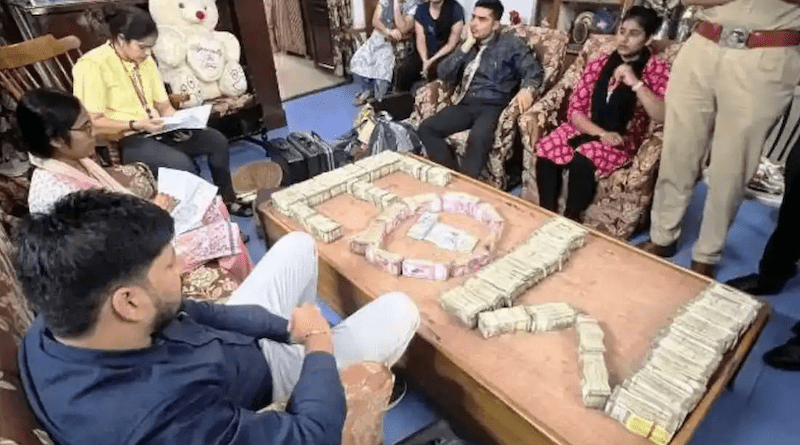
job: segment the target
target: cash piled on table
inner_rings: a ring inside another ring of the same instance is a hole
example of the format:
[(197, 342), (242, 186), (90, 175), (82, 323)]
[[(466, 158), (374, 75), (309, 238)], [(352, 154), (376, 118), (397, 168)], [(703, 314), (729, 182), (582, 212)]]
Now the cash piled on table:
[[(459, 292), (443, 294), (440, 300), (443, 308), (454, 314), (472, 328), (476, 326), (478, 313), (469, 311), (483, 311), (496, 307), (512, 307), (516, 298), (533, 285), (560, 269), (573, 250), (583, 245), (588, 230), (562, 217), (555, 217), (534, 232), (528, 240), (513, 251), (480, 269), (473, 278), (488, 285), (488, 293), (479, 292), (466, 294)], [(576, 315), (575, 310), (565, 304), (555, 303), (526, 311), (535, 311), (531, 327), (539, 332), (573, 326)], [(479, 261), (490, 261), (490, 256), (481, 251), (479, 256), (471, 263), (458, 262), (453, 264), (451, 276), (462, 276), (469, 268), (477, 265)], [(474, 304), (473, 298), (482, 299), (484, 304)], [(499, 291), (499, 298), (496, 294), (494, 290)], [(472, 280), (468, 280), (462, 287)]]
[(411, 157), (404, 157), (400, 162), (400, 170), (421, 181), (440, 186), (445, 186), (449, 184), (451, 180), (451, 173), (448, 169), (426, 163)]
[(457, 277), (474, 273), (492, 262), (493, 256), (493, 243), (490, 247), (484, 246), (480, 246), (471, 254), (461, 256), (452, 262), (451, 269), (451, 277)]
[(382, 245), (384, 237), (387, 233), (385, 223), (374, 222), (363, 231), (358, 233), (351, 237), (349, 245), (350, 251), (358, 255), (366, 255), (366, 251), (370, 246), (379, 247)]
[(577, 313), (569, 304), (562, 302), (548, 303), (534, 305), (528, 305), (524, 306), (532, 321), (530, 327), (530, 332), (537, 333), (547, 332), (569, 328), (575, 325)]
[(439, 212), (442, 210), (441, 203), (441, 199), (439, 195), (432, 193), (428, 193), (426, 194), (420, 194), (408, 197), (402, 199), (413, 213)]
[(438, 221), (438, 214), (428, 211), (419, 216), (416, 222), (412, 225), (407, 234), (410, 238), (417, 240), (423, 240), (427, 236), (429, 232)]
[(404, 258), (398, 254), (384, 250), (377, 246), (372, 245), (367, 248), (365, 256), (369, 262), (376, 265), (385, 271), (393, 275), (398, 276), (402, 273), (402, 265)]
[(625, 425), (630, 431), (648, 438), (655, 443), (667, 444), (705, 393), (709, 380), (720, 364), (724, 354), (734, 346), (742, 334), (756, 319), (761, 303), (748, 295), (718, 283), (713, 283), (694, 300), (684, 306), (654, 342), (643, 366), (614, 390), (605, 407), (605, 412)]
[(589, 316), (583, 315), (577, 315), (575, 327), (578, 337), (579, 346), (578, 350), (583, 401), (585, 406), (590, 408), (603, 409), (611, 393), (609, 378), (604, 355), (606, 349), (604, 345), (604, 334), (598, 322)]
[(484, 338), (487, 338), (502, 334), (511, 333), (518, 331), (523, 331), (527, 332), (530, 328), (531, 318), (524, 308), (520, 306), (498, 309), (494, 311), (480, 313), (478, 317), (478, 327)]
[(463, 230), (441, 223), (435, 223), (426, 233), (423, 239), (434, 244), (441, 249), (466, 253), (472, 252), (478, 241), (476, 237)]
[(386, 151), (331, 171), (325, 172), (280, 191), (274, 193), (271, 198), (274, 206), (281, 213), (293, 219), (319, 239), (325, 242), (331, 242), (341, 237), (341, 226), (337, 230), (328, 218), (318, 218), (316, 212), (312, 213), (313, 207), (341, 194), (348, 193), (359, 199), (369, 202), (383, 210), (391, 207), (401, 198), (391, 193), (373, 186), (372, 181), (401, 169), (401, 163), (406, 157), (395, 152)]
[(450, 268), (448, 263), (435, 262), (427, 260), (407, 258), (402, 261), (402, 275), (414, 278), (432, 280), (443, 281), (448, 279), (450, 275)]

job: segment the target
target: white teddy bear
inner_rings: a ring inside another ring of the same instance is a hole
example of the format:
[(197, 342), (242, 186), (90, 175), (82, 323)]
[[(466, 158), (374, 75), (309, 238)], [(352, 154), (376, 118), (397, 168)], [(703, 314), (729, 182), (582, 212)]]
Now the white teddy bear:
[(207, 100), (218, 98), (222, 95), (238, 97), (247, 90), (247, 82), (242, 68), (238, 61), (240, 57), (240, 45), (233, 33), (214, 31), (219, 19), (219, 14), (214, 0), (149, 0), (149, 10), (158, 28), (159, 36), (153, 51), (164, 81), (169, 85), (173, 93), (187, 93), (190, 99), (182, 104), (186, 106), (196, 106)]

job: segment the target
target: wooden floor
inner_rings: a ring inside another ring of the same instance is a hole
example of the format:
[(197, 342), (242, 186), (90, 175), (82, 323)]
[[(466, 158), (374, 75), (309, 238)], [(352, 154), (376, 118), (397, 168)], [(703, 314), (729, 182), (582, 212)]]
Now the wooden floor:
[[(366, 227), (379, 210), (344, 194), (318, 206), (320, 212), (343, 223), (345, 237), (331, 244), (318, 244), (320, 263), (320, 296), (345, 315), (381, 294), (393, 290), (404, 291), (417, 302), (424, 322), (409, 350), (408, 369), (412, 377), (448, 414), (473, 427), (478, 436), (486, 442), (509, 444), (559, 444), (580, 445), (641, 444), (652, 443), (625, 430), (620, 424), (596, 411), (586, 409), (581, 402), (576, 334), (571, 330), (539, 335), (520, 333), (486, 340), (439, 308), (438, 294), (463, 282), (465, 278), (434, 282), (391, 276), (347, 250), (347, 237)], [(607, 358), (612, 386), (619, 383), (642, 363), (653, 339), (679, 306), (695, 297), (711, 281), (616, 241), (592, 232), (585, 247), (578, 251), (562, 270), (525, 293), (519, 303), (566, 302), (598, 319), (606, 330)], [(531, 204), (457, 174), (446, 190), (470, 193), (492, 203), (506, 219), (506, 230), (499, 244), (498, 256), (510, 251), (553, 215)], [(686, 444), (713, 402), (735, 372), (765, 324), (769, 309), (765, 307), (754, 326), (748, 331), (737, 349), (728, 356), (710, 385), (710, 391), (671, 443)], [(376, 185), (403, 197), (428, 192), (445, 192), (445, 188), (422, 183), (400, 172), (378, 180)], [(439, 255), (424, 243), (406, 239), (404, 225), (388, 237), (388, 250), (412, 254), (416, 257)], [(258, 209), (269, 240), (274, 240), (298, 226), (265, 204)], [(451, 222), (484, 237), (479, 226), (455, 215), (445, 215)]]

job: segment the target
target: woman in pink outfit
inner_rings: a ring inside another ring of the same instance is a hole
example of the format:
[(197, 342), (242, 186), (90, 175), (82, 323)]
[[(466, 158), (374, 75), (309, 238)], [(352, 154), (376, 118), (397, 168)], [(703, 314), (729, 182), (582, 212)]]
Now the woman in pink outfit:
[(630, 9), (624, 17), (617, 36), (617, 49), (610, 54), (603, 54), (588, 62), (581, 78), (570, 99), (567, 121), (536, 144), (536, 177), (541, 207), (557, 212), (563, 169), (569, 169), (567, 201), (564, 215), (580, 222), (582, 215), (591, 203), (596, 189), (596, 178), (607, 176), (630, 162), (641, 144), (651, 119), (664, 121), (664, 98), (669, 77), (670, 66), (666, 61), (656, 59), (648, 45), (652, 36), (660, 26), (660, 19), (653, 9), (638, 6)]

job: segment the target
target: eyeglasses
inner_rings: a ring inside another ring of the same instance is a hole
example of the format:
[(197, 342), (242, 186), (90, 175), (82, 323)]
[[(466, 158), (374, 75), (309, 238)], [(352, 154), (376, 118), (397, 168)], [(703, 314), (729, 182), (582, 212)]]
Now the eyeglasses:
[(91, 120), (87, 120), (84, 124), (79, 127), (75, 127), (69, 129), (72, 131), (87, 133), (90, 133), (93, 127)]

